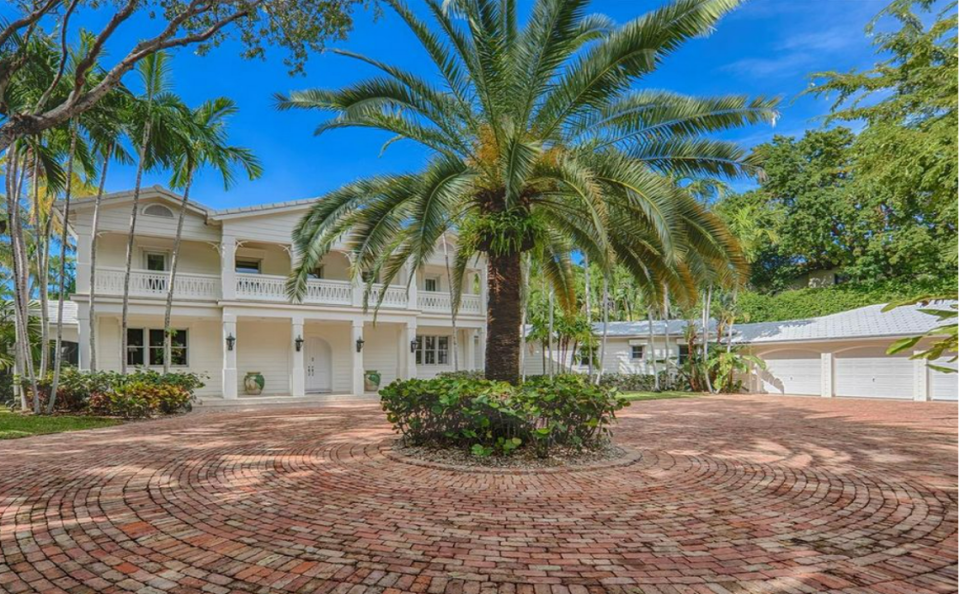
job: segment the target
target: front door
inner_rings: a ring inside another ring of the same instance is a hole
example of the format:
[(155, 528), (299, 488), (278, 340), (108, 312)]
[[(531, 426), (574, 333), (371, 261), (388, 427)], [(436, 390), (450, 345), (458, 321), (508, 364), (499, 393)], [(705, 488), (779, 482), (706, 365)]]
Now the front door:
[(307, 337), (305, 344), (304, 361), (305, 369), (305, 392), (331, 392), (331, 352), (328, 342), (318, 337)]

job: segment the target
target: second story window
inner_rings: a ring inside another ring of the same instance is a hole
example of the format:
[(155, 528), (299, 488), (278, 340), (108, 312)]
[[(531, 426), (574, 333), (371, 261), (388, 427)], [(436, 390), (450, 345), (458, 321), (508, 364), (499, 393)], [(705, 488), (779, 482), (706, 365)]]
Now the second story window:
[(145, 266), (147, 270), (160, 272), (167, 270), (166, 261), (167, 263), (167, 254), (160, 252), (147, 252), (145, 255)]
[(439, 286), (440, 284), (439, 277), (430, 277), (425, 279), (424, 284), (424, 290), (428, 292), (436, 292), (440, 290)]
[(260, 274), (261, 270), (261, 264), (259, 260), (241, 259), (237, 259), (235, 265), (235, 270), (237, 273), (256, 274)]
[(309, 277), (313, 279), (324, 279), (324, 265), (319, 265), (310, 273)]

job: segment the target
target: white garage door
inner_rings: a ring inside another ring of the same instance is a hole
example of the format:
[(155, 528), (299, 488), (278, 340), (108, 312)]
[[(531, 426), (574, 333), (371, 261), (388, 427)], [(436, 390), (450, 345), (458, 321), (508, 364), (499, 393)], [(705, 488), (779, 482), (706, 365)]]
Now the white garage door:
[(835, 392), (837, 396), (879, 398), (913, 399), (913, 384), (914, 362), (909, 359), (908, 355), (898, 356), (885, 354), (885, 347), (871, 347), (838, 353), (835, 359)]
[[(958, 373), (945, 373), (930, 369), (930, 392), (932, 400), (958, 401)], [(957, 370), (957, 363), (948, 363), (937, 361), (933, 364), (943, 367), (947, 367)]]
[(769, 354), (761, 354), (760, 357), (765, 361), (767, 368), (761, 371), (762, 385), (762, 391), (766, 393), (802, 395), (819, 395), (821, 391), (821, 362), (819, 353), (800, 351), (780, 351)]

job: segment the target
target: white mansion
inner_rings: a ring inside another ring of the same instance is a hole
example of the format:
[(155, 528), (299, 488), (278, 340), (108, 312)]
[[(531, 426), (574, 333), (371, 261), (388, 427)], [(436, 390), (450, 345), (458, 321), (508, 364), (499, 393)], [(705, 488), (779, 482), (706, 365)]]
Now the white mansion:
[[(379, 314), (363, 308), (363, 283), (350, 280), (348, 255), (343, 245), (326, 256), (316, 270), (301, 303), (291, 303), (285, 295), (285, 279), (295, 263), (291, 242), (292, 230), (314, 200), (303, 200), (213, 211), (191, 200), (185, 218), (175, 286), (172, 325), (175, 329), (173, 362), (177, 369), (204, 373), (207, 385), (199, 394), (232, 399), (243, 393), (244, 376), (259, 371), (265, 379), (264, 394), (302, 396), (308, 393), (364, 394), (364, 371), (378, 371), (383, 385), (397, 378), (428, 377), (453, 368), (454, 344), (450, 294), (442, 252), (420, 272), (407, 271), (391, 285), (376, 285), (370, 303), (384, 294)], [(163, 316), (180, 196), (156, 186), (142, 190), (136, 230), (130, 290), (126, 354), (121, 354), (121, 312), (126, 250), (133, 192), (121, 192), (103, 196), (99, 215), (95, 286), (95, 335), (98, 369), (119, 370), (123, 355), (130, 366), (162, 366)], [(80, 369), (90, 368), (90, 284), (94, 198), (74, 201), (68, 223), (77, 243), (76, 288), (75, 295)], [(486, 271), (481, 263), (469, 271), (457, 323), (460, 369), (483, 366)]]
[[(465, 277), (455, 341), (449, 288), (442, 250), (420, 271), (407, 270), (391, 285), (375, 285), (370, 303), (384, 296), (378, 315), (363, 309), (364, 283), (351, 279), (348, 250), (343, 244), (328, 254), (313, 275), (302, 303), (292, 303), (285, 295), (285, 281), (295, 262), (291, 242), (293, 228), (314, 201), (310, 199), (214, 211), (191, 201), (184, 224), (173, 305), (174, 367), (206, 375), (203, 397), (235, 399), (244, 392), (245, 375), (260, 372), (265, 381), (264, 395), (301, 397), (312, 393), (365, 395), (365, 372), (378, 371), (383, 386), (397, 378), (430, 377), (453, 368), (455, 347), (460, 369), (482, 369), (485, 346), (486, 264), (480, 259)], [(939, 373), (905, 353), (890, 357), (885, 350), (894, 339), (926, 333), (939, 323), (915, 307), (884, 312), (880, 304), (819, 318), (736, 325), (732, 339), (765, 360), (765, 369), (755, 369), (742, 380), (749, 391), (798, 395), (896, 398), (920, 400), (957, 400), (957, 373)], [(95, 299), (97, 365), (99, 369), (119, 370), (124, 355), (130, 367), (162, 367), (163, 318), (180, 196), (156, 186), (142, 191), (135, 239), (130, 294), (126, 353), (121, 353), (121, 309), (132, 191), (104, 196), (98, 226)], [(610, 322), (603, 366), (604, 373), (649, 374), (687, 356), (684, 320), (664, 322)], [(78, 343), (78, 364), (82, 370), (90, 365), (90, 280), (94, 199), (78, 199), (71, 208), (69, 227), (77, 242), (77, 287), (64, 317), (67, 341)], [(538, 344), (530, 342), (523, 353), (526, 374), (544, 374), (547, 361)], [(589, 368), (573, 353), (553, 354), (557, 368), (583, 373)], [(598, 337), (604, 333), (601, 323), (594, 330)]]

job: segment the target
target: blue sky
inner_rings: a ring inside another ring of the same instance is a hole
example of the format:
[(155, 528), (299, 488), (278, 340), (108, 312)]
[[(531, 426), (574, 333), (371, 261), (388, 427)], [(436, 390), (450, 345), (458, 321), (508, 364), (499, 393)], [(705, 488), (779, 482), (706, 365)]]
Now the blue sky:
[[(313, 197), (369, 174), (415, 170), (423, 164), (426, 154), (412, 143), (396, 143), (380, 157), (381, 146), (389, 134), (358, 130), (333, 131), (315, 138), (311, 131), (324, 115), (310, 112), (278, 112), (274, 106), (273, 93), (312, 87), (337, 87), (375, 74), (374, 70), (351, 59), (327, 53), (311, 57), (305, 76), (289, 77), (277, 50), (264, 61), (242, 60), (237, 46), (229, 42), (203, 57), (184, 50), (173, 56), (174, 89), (191, 107), (217, 95), (235, 99), (240, 111), (230, 124), (232, 143), (253, 149), (264, 165), (264, 175), (254, 182), (238, 177), (238, 183), (227, 192), (214, 173), (201, 174), (191, 197), (212, 207), (222, 208)], [(722, 21), (713, 36), (694, 40), (666, 60), (660, 71), (638, 83), (639, 87), (660, 88), (694, 95), (735, 94), (782, 96), (782, 115), (775, 128), (768, 126), (743, 129), (726, 135), (749, 147), (770, 139), (774, 134), (797, 135), (822, 124), (818, 118), (828, 112), (829, 102), (799, 95), (810, 83), (808, 74), (821, 70), (847, 70), (871, 66), (877, 59), (863, 28), (889, 0), (752, 0)], [(387, 11), (375, 20), (372, 13), (358, 12), (353, 32), (335, 46), (383, 59), (425, 75), (432, 75), (429, 61), (397, 18)], [(660, 0), (594, 0), (593, 9), (623, 23), (658, 5)], [(112, 167), (107, 189), (120, 190), (134, 186), (133, 167)], [(149, 23), (136, 23), (117, 41), (115, 53), (135, 39)], [(168, 184), (168, 172), (148, 172), (145, 184)], [(529, 8), (530, 0), (521, 0), (521, 7)]]

